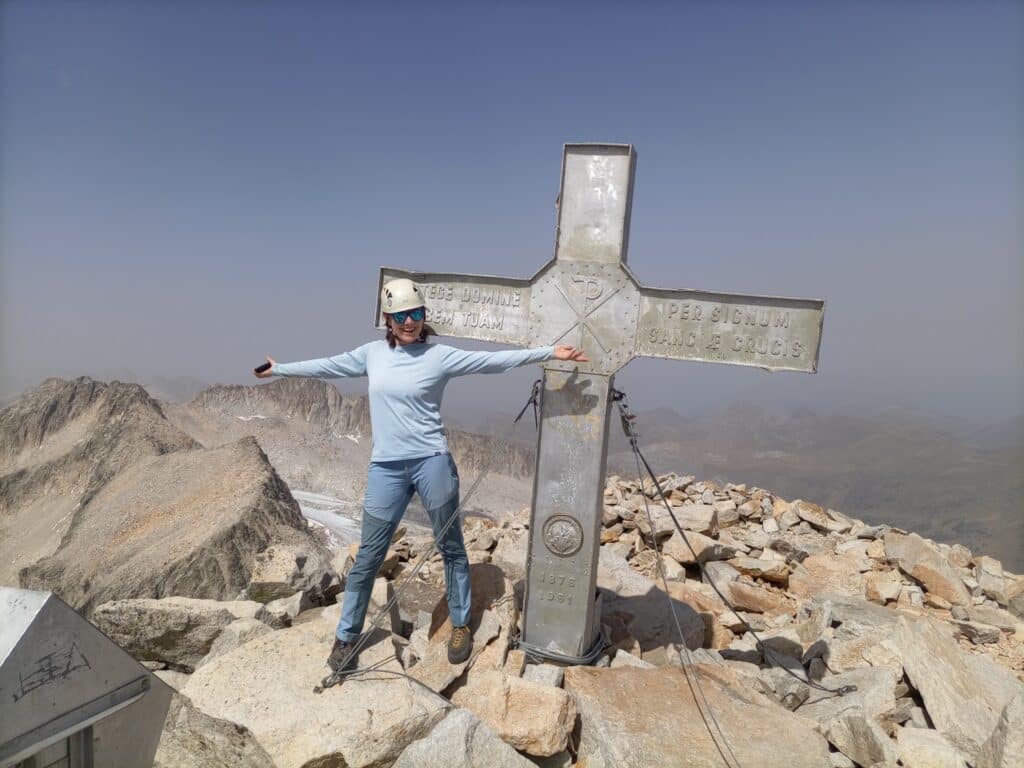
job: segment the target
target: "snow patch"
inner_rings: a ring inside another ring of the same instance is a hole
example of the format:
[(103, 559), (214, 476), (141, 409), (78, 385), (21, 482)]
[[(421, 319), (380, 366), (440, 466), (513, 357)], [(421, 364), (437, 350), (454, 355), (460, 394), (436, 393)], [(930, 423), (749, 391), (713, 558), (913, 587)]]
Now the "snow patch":
[(308, 520), (325, 526), (344, 547), (360, 540), (361, 502), (337, 498), (328, 495), (296, 490), (292, 489), (292, 494), (298, 503), (302, 514)]

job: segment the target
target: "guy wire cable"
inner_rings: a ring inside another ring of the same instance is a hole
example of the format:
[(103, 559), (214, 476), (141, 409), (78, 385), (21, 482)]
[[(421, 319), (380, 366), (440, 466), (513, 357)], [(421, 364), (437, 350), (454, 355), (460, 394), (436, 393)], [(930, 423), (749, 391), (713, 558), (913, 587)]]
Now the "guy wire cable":
[[(643, 477), (638, 458), (636, 462), (640, 494), (644, 502), (646, 516), (654, 544), (655, 560), (660, 578), (682, 649), (676, 648), (682, 670), (700, 715), (715, 747), (728, 768), (730, 759), (725, 755), (726, 750), (737, 768), (742, 767), (722, 729), (707, 698), (697, 672), (693, 666), (693, 659), (675, 609), (673, 599), (670, 595), (657, 537), (653, 535), (655, 530), (653, 519), (644, 489)], [(623, 414), (622, 419), (624, 430), (628, 427), (627, 436), (631, 441), (636, 438), (632, 428), (632, 415), (628, 418)], [(626, 395), (615, 391), (612, 397), (619, 396), (616, 401), (620, 404)], [(722, 743), (714, 734), (716, 730)], [(713, 731), (709, 718), (715, 727)], [(683, 651), (686, 657), (684, 661)]]
[[(422, 681), (404, 672), (400, 672), (392, 670), (382, 669), (381, 667), (396, 657), (392, 655), (378, 661), (368, 667), (342, 671), (337, 673), (339, 678), (344, 678), (360, 676), (361, 678), (369, 675), (374, 674), (392, 675), (398, 677), (404, 678), (422, 687), (434, 696), (442, 700), (446, 705), (451, 703), (449, 699), (436, 691)], [(370, 676), (365, 679), (375, 679)]]
[(525, 655), (532, 660), (540, 662), (547, 660), (572, 665), (592, 665), (608, 646), (609, 642), (602, 627), (590, 650), (582, 656), (576, 656), (538, 647), (522, 640), (518, 632), (513, 640), (514, 647), (524, 651)]
[(535, 417), (541, 390), (541, 380), (536, 380), (531, 389), (531, 395), (514, 420), (508, 438), (500, 438), (469, 490), (461, 499), (449, 519), (442, 527), (439, 534), (435, 536), (430, 547), (421, 554), (411, 571), (407, 575), (390, 600), (380, 609), (367, 630), (363, 632), (339, 666), (340, 672), (333, 671), (312, 689), (315, 694), (342, 682), (343, 677), (359, 672), (364, 672), (369, 670), (343, 670), (350, 660), (357, 657), (371, 635), (375, 631), (421, 568), (438, 548), (437, 539), (443, 536), (454, 522), (460, 520), (459, 512), (478, 487), (487, 474), (501, 449), (507, 446), (516, 429), (517, 424), (531, 404), (535, 407)]
[[(707, 576), (704, 566), (674, 514), (661, 486), (651, 467), (639, 449), (638, 438), (632, 428), (632, 423), (635, 418), (629, 411), (625, 393), (613, 389), (612, 397), (619, 409), (623, 428), (638, 461), (642, 461), (676, 529), (680, 534), (697, 563), (702, 575)], [(708, 584), (723, 602), (739, 619), (745, 630), (751, 633), (769, 665), (778, 667), (800, 682), (822, 692), (833, 694), (829, 697), (842, 696), (857, 691), (856, 685), (846, 685), (833, 689), (807, 678), (801, 678), (784, 664), (773, 664), (769, 655), (774, 653), (742, 617), (736, 611), (731, 603), (718, 588), (713, 579), (708, 577)], [(641, 493), (643, 493), (643, 485), (641, 481)]]

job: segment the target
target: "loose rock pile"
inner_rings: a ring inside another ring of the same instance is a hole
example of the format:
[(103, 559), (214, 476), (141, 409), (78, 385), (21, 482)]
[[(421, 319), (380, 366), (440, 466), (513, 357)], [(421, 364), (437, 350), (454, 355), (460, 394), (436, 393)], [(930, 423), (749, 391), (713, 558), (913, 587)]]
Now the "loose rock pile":
[[(308, 765), (385, 766), (716, 766), (725, 764), (679, 665), (686, 658), (738, 763), (747, 766), (971, 766), (977, 768), (1020, 766), (1024, 755), (1024, 579), (1004, 570), (998, 561), (884, 525), (875, 526), (805, 501), (788, 501), (761, 489), (670, 475), (659, 478), (689, 543), (679, 534), (653, 486), (611, 477), (606, 487), (599, 578), (608, 648), (595, 667), (566, 669), (529, 659), (515, 647), (529, 522), (525, 512), (503, 526), (482, 518), (467, 518), (463, 529), (472, 564), (474, 655), (453, 668), (443, 652), (451, 628), (443, 595), (443, 566), (436, 552), (413, 579), (412, 565), (431, 545), (430, 532), (411, 526), (399, 529), (374, 593), (370, 617), (402, 586), (401, 599), (360, 655), (360, 667), (378, 665), (378, 672), (351, 679), (318, 695), (310, 692), (321, 677), (341, 606), (305, 609), (304, 596), (320, 587), (280, 574), (269, 589), (256, 568), (246, 601), (124, 600), (98, 607), (93, 618), (182, 691), (157, 765), (179, 766), (189, 740), (203, 739), (197, 715), (238, 725), (233, 737), (203, 744), (226, 764), (244, 764), (260, 748), (281, 768)], [(333, 566), (343, 577), (356, 552), (337, 550)], [(814, 687), (814, 681), (829, 689), (855, 684), (857, 691), (838, 698)], [(670, 599), (683, 628), (684, 650), (669, 614)], [(173, 627), (159, 631), (160, 615)]]

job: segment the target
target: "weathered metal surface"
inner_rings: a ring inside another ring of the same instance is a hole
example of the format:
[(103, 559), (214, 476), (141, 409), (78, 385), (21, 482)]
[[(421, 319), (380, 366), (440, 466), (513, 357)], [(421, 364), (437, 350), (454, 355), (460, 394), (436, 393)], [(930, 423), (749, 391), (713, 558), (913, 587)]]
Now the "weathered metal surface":
[(625, 261), (636, 154), (631, 145), (604, 144), (568, 144), (564, 146), (556, 250), (556, 257), (561, 260), (575, 260), (616, 264)]
[[(419, 287), (426, 301), (427, 322), (441, 335), (469, 338), (521, 346), (527, 345), (530, 335), (530, 280), (478, 275), (413, 272), (390, 268), (381, 268), (379, 289), (390, 280), (402, 277), (413, 280)], [(379, 290), (374, 319), (375, 326), (381, 329), (385, 328)]]
[(611, 375), (632, 356), (637, 318), (638, 293), (634, 281), (623, 268), (628, 244), (629, 215), (636, 155), (629, 145), (568, 145), (564, 148), (555, 260), (533, 278), (532, 341), (535, 345), (566, 343), (582, 348), (590, 359), (590, 363), (546, 363), (538, 441), (522, 641), (535, 647), (569, 656), (582, 656), (591, 648), (600, 622), (595, 590), (610, 410)]
[[(172, 691), (96, 628), (51, 593), (0, 587), (0, 699), (3, 703), (3, 715), (0, 719), (0, 764), (20, 760), (91, 726), (95, 738), (94, 757), (97, 765), (149, 765), (153, 760)], [(123, 727), (130, 718), (131, 727)]]
[(549, 362), (546, 367), (562, 370), (575, 370), (610, 375), (623, 366), (632, 357), (640, 294), (632, 280), (620, 265), (558, 259), (541, 270), (533, 279), (531, 310), (531, 345), (569, 344), (583, 349), (591, 362), (585, 363)]
[(608, 434), (610, 377), (552, 370), (545, 370), (527, 565), (528, 572), (523, 623), (523, 640), (540, 648), (571, 656), (581, 656), (589, 650), (599, 626), (594, 597), (603, 503), (604, 477)]
[(774, 371), (786, 370), (816, 372), (824, 312), (824, 301), (714, 293), (690, 290), (668, 290), (643, 287), (641, 295), (635, 350), (635, 355), (752, 366)]
[[(595, 589), (609, 411), (608, 394), (613, 374), (636, 355), (753, 366), (769, 370), (816, 371), (824, 308), (822, 301), (661, 289), (641, 286), (625, 265), (636, 154), (631, 145), (569, 144), (564, 146), (555, 254), (530, 280), (477, 276), (381, 270), (381, 280), (406, 276), (425, 288), (429, 322), (442, 334), (529, 347), (565, 343), (584, 349), (589, 363), (546, 362), (531, 525), (523, 640), (530, 645), (577, 657), (588, 651), (599, 623)], [(374, 323), (384, 327), (378, 305)]]

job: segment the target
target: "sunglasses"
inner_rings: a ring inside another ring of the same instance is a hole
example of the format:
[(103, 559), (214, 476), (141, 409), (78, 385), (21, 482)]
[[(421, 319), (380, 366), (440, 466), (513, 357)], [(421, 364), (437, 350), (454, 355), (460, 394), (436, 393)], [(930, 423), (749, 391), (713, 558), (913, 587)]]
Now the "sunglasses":
[(404, 323), (407, 317), (408, 317), (417, 322), (425, 319), (425, 307), (419, 307), (406, 311), (400, 311), (391, 313), (391, 317), (398, 323), (400, 324)]

